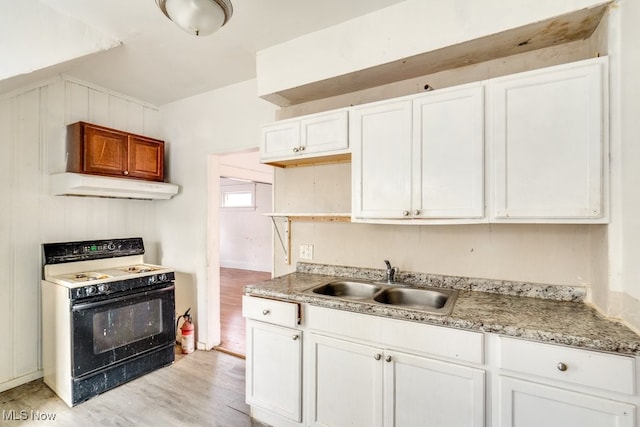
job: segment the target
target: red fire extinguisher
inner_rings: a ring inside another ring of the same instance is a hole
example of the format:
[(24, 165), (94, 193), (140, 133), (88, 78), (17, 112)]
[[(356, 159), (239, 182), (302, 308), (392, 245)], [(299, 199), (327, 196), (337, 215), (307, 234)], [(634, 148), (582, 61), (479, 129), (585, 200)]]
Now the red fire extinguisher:
[(176, 327), (181, 317), (184, 321), (180, 328), (181, 334), (181, 340), (182, 354), (188, 354), (194, 352), (194, 326), (191, 319), (191, 315), (189, 314), (190, 308), (182, 315), (177, 318)]

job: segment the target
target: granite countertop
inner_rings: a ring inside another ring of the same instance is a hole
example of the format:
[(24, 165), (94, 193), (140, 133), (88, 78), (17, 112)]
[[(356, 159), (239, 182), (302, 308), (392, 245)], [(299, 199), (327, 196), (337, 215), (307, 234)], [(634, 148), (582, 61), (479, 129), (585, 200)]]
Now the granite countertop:
[(384, 271), (380, 270), (302, 263), (298, 263), (296, 272), (259, 283), (244, 286), (245, 294), (287, 301), (307, 303), (319, 306), (398, 319), (484, 332), (616, 353), (640, 356), (640, 336), (623, 324), (605, 317), (583, 302), (586, 292), (584, 288), (486, 280), (412, 273), (401, 273), (397, 280), (416, 287), (425, 286), (446, 287), (460, 290), (451, 315), (432, 314), (418, 310), (401, 308), (365, 302), (352, 301), (304, 292), (311, 288), (333, 280), (348, 278), (357, 279), (380, 280)]

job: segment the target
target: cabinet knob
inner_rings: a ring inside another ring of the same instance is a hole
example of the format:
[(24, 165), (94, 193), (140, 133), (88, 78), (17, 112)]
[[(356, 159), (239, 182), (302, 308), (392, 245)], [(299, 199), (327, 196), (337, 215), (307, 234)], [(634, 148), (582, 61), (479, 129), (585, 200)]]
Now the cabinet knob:
[(262, 314), (266, 316), (270, 314), (270, 310), (268, 309), (264, 309), (262, 312)]
[(300, 146), (299, 148), (299, 152), (300, 150), (301, 152), (305, 150), (305, 146)]
[(129, 173), (129, 171), (123, 171), (124, 176), (125, 175), (128, 175)]
[(374, 359), (376, 360), (380, 360), (382, 356), (382, 355), (378, 353), (374, 355)]
[(292, 337), (292, 341), (293, 339), (294, 341), (299, 339), (299, 335), (298, 334), (294, 334)]
[(416, 216), (420, 215), (420, 210), (414, 210), (413, 214)]
[(294, 154), (295, 153), (299, 152), (299, 148), (298, 147), (294, 147), (293, 150)]
[(407, 210), (404, 210), (402, 213), (402, 215), (406, 217), (410, 215), (408, 214), (411, 213)]
[(557, 368), (558, 370), (563, 372), (567, 370), (568, 368), (568, 367), (565, 363), (561, 362), (560, 361), (557, 365)]
[(385, 356), (385, 360), (386, 362), (390, 362), (392, 361), (392, 357), (390, 355), (386, 355), (388, 356)]

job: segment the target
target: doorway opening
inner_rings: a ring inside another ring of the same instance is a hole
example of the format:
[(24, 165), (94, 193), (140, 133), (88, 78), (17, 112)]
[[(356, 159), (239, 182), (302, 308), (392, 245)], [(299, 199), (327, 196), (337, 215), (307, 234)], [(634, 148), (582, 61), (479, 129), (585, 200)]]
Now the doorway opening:
[(272, 278), (273, 260), (272, 229), (270, 220), (264, 213), (272, 212), (272, 187), (273, 167), (260, 164), (258, 151), (243, 152), (214, 156), (210, 178), (210, 222), (209, 243), (211, 248), (209, 258), (210, 283), (212, 294), (210, 314), (218, 313), (218, 319), (219, 335), (219, 343), (214, 349), (245, 358), (245, 321), (242, 315), (242, 301), (243, 289), (246, 284), (258, 282)]

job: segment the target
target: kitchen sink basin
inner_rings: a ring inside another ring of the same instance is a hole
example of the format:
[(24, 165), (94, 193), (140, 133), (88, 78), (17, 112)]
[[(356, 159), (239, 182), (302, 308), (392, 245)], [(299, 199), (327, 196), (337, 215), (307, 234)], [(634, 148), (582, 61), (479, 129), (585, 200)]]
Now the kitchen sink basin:
[(372, 298), (381, 288), (380, 286), (375, 284), (366, 282), (339, 280), (340, 281), (335, 281), (313, 288), (312, 292), (317, 294), (352, 299)]
[(305, 292), (331, 298), (352, 300), (374, 304), (422, 311), (434, 314), (450, 314), (458, 294), (458, 290), (432, 287), (413, 287), (403, 284), (389, 284), (385, 283), (353, 280), (336, 280), (328, 283), (316, 286)]
[(394, 287), (383, 290), (374, 296), (374, 300), (380, 303), (408, 308), (435, 310), (445, 309), (448, 302), (450, 306), (455, 301), (451, 301), (457, 296), (457, 291), (445, 289)]

